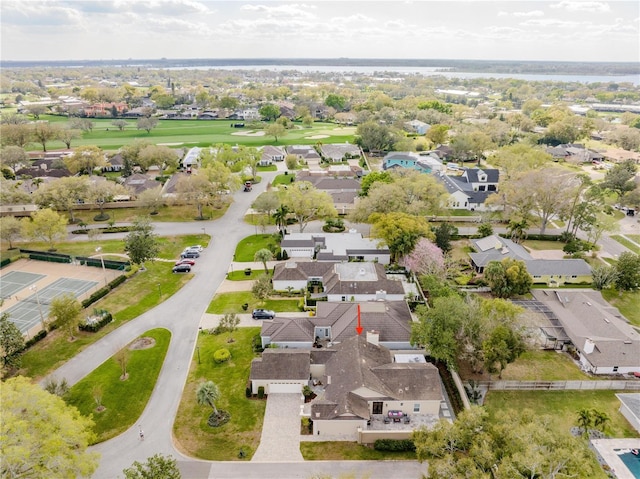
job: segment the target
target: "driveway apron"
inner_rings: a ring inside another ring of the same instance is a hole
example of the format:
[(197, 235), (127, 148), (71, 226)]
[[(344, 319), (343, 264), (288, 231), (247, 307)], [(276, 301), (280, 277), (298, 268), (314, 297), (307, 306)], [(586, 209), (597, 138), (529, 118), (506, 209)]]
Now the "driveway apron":
[(251, 461), (268, 462), (282, 462), (303, 461), (300, 449), (300, 411), (302, 403), (301, 394), (275, 393), (268, 396), (261, 437), (260, 444)]

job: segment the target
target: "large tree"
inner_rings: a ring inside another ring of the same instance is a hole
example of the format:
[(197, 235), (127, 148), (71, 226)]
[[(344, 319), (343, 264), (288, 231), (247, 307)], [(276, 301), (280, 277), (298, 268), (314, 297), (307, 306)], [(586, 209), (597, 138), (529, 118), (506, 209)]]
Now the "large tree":
[(631, 252), (623, 252), (619, 257), (617, 263), (615, 263), (616, 278), (615, 283), (616, 287), (620, 290), (636, 290), (640, 288), (640, 256)]
[(67, 149), (71, 149), (71, 144), (73, 140), (82, 138), (82, 131), (78, 129), (70, 128), (62, 128), (58, 131), (57, 138), (65, 144)]
[(2, 124), (0, 130), (0, 141), (3, 146), (16, 146), (24, 148), (34, 140), (33, 133), (33, 129), (31, 125), (27, 123), (17, 123), (13, 124)]
[(393, 146), (399, 137), (396, 131), (390, 127), (375, 121), (368, 121), (358, 125), (356, 132), (356, 143), (365, 150), (370, 151), (387, 151), (393, 148)]
[(11, 145), (3, 148), (0, 152), (0, 164), (3, 166), (9, 167), (14, 173), (18, 170), (20, 166), (25, 166), (29, 164), (29, 156), (23, 148), (19, 146)]
[(176, 185), (176, 191), (180, 199), (188, 204), (196, 204), (198, 215), (198, 219), (204, 219), (203, 207), (215, 204), (216, 199), (218, 192), (215, 186), (205, 175), (201, 174), (193, 175), (193, 174), (180, 177)]
[(281, 112), (279, 106), (274, 104), (269, 103), (260, 107), (259, 112), (262, 118), (266, 120), (266, 121), (270, 121), (274, 120), (280, 116)]
[(281, 204), (280, 199), (277, 192), (273, 190), (269, 190), (262, 193), (257, 197), (251, 205), (251, 208), (256, 211), (269, 217), (276, 211)]
[(491, 261), (484, 270), (484, 276), (491, 288), (492, 294), (499, 298), (508, 298), (515, 295), (520, 295), (528, 293), (531, 287), (533, 281), (531, 276), (528, 272), (524, 262), (510, 258), (506, 258), (501, 261)]
[(47, 152), (46, 147), (47, 143), (57, 138), (59, 129), (60, 129), (57, 125), (46, 122), (41, 122), (34, 125), (32, 131), (32, 137), (34, 141), (41, 144), (43, 148), (43, 151)]
[(255, 253), (254, 257), (254, 261), (262, 263), (266, 274), (270, 273), (269, 272), (267, 264), (268, 261), (272, 261), (274, 257), (273, 253), (267, 248), (262, 248)]
[(488, 338), (483, 343), (484, 362), (489, 372), (492, 373), (498, 372), (498, 378), (502, 379), (502, 372), (506, 366), (516, 360), (526, 349), (525, 344), (520, 335), (507, 326), (499, 325), (493, 330)]
[(161, 170), (167, 167), (172, 168), (176, 168), (178, 165), (178, 158), (173, 150), (167, 146), (157, 145), (148, 145), (140, 150), (137, 156), (137, 164), (146, 171), (152, 166), (158, 166)]
[(72, 155), (64, 160), (66, 167), (74, 174), (78, 173), (92, 175), (95, 169), (99, 167), (103, 167), (107, 165), (107, 161), (103, 150), (96, 146), (84, 146), (76, 148)]
[(0, 313), (0, 356), (2, 359), (2, 370), (3, 372), (10, 368), (15, 368), (20, 366), (20, 353), (24, 350), (25, 346), (24, 338), (18, 327), (10, 319), (10, 315), (6, 312)]
[(552, 161), (552, 156), (539, 147), (535, 147), (524, 143), (518, 143), (513, 145), (505, 146), (494, 152), (490, 158), (490, 163), (501, 169), (501, 179), (509, 178), (515, 174), (534, 169), (539, 169), (546, 165)]
[(54, 250), (56, 242), (67, 236), (67, 219), (50, 209), (43, 209), (35, 212), (31, 215), (31, 219), (22, 220), (23, 232), (23, 236), (37, 240), (48, 242), (50, 250)]
[(390, 173), (386, 171), (374, 171), (369, 173), (362, 179), (361, 183), (361, 187), (360, 196), (367, 196), (371, 187), (377, 182), (388, 183), (386, 184), (393, 183), (394, 179)]
[(275, 142), (278, 142), (278, 138), (287, 135), (287, 129), (281, 124), (277, 123), (273, 123), (268, 125), (265, 129), (265, 134), (268, 136), (274, 137)]
[(301, 234), (309, 222), (313, 220), (330, 218), (337, 216), (337, 212), (334, 206), (332, 198), (327, 192), (316, 189), (310, 182), (305, 181), (301, 181), (290, 184), (282, 194), (282, 203), (287, 207), (289, 211), (298, 221)]
[(27, 378), (17, 377), (6, 380), (0, 388), (1, 433), (0, 450), (0, 475), (4, 478), (65, 478), (90, 477), (97, 468), (99, 453), (88, 452), (88, 447), (95, 439), (92, 420), (81, 415), (76, 408), (66, 404), (62, 398), (49, 393)]
[(413, 437), (418, 461), (429, 461), (427, 479), (473, 478), (518, 479), (532, 478), (549, 479), (564, 477), (594, 477), (599, 467), (584, 443), (579, 438), (573, 437), (568, 433), (555, 431), (551, 417), (537, 415), (531, 410), (507, 410), (497, 412), (491, 420), (488, 412), (480, 407), (475, 406), (461, 413), (453, 423), (443, 419), (431, 429), (422, 428), (414, 432)]
[(155, 454), (147, 459), (144, 463), (136, 461), (128, 468), (122, 471), (125, 479), (181, 479), (181, 475), (176, 459), (171, 456), (164, 456), (161, 454)]
[(153, 215), (157, 214), (159, 209), (163, 204), (164, 200), (163, 198), (162, 191), (163, 187), (161, 185), (154, 188), (149, 189), (145, 190), (138, 195), (137, 200), (142, 204), (143, 208), (149, 210), (150, 214)]
[(158, 236), (153, 233), (154, 227), (151, 223), (148, 217), (139, 216), (134, 220), (131, 231), (126, 237), (124, 241), (125, 245), (124, 248), (132, 262), (139, 265), (148, 260), (152, 260), (157, 257), (159, 251)]
[(61, 328), (66, 329), (69, 335), (69, 339), (71, 340), (75, 339), (74, 334), (76, 330), (82, 309), (82, 306), (72, 293), (66, 293), (56, 297), (51, 301), (49, 309), (49, 317), (53, 319), (54, 324)]
[(444, 277), (445, 273), (445, 258), (442, 250), (431, 241), (426, 238), (419, 239), (414, 248), (409, 254), (403, 257), (402, 264), (417, 275), (434, 275), (440, 277)]
[(9, 243), (9, 249), (13, 249), (13, 242), (17, 239), (21, 237), (22, 231), (22, 222), (17, 218), (13, 216), (2, 216), (0, 219), (0, 239)]
[(59, 211), (65, 211), (69, 213), (70, 222), (75, 223), (74, 209), (78, 204), (87, 200), (89, 196), (90, 187), (89, 182), (86, 176), (73, 176), (71, 177), (64, 177), (54, 181), (45, 184), (34, 193), (34, 199), (37, 204), (42, 207), (51, 206)]
[(412, 251), (417, 243), (421, 238), (434, 239), (434, 235), (431, 231), (428, 223), (424, 217), (415, 216), (404, 213), (384, 213), (386, 214), (375, 213), (369, 218), (372, 224), (371, 235), (382, 240), (390, 250), (392, 261), (398, 261), (404, 256)]
[(159, 119), (152, 117), (142, 117), (137, 120), (136, 126), (138, 130), (144, 130), (148, 133), (158, 125)]
[(636, 187), (634, 180), (637, 169), (637, 166), (634, 160), (626, 160), (623, 162), (615, 165), (609, 170), (607, 172), (603, 181), (599, 184), (599, 188), (608, 189), (616, 193), (620, 197), (625, 193), (634, 189)]
[(117, 196), (130, 196), (130, 191), (122, 185), (113, 181), (105, 180), (107, 181), (98, 181), (91, 185), (88, 195), (89, 201), (98, 206), (100, 212), (98, 216), (100, 219), (105, 220), (109, 218), (109, 215), (105, 213), (104, 208), (107, 203), (112, 201)]

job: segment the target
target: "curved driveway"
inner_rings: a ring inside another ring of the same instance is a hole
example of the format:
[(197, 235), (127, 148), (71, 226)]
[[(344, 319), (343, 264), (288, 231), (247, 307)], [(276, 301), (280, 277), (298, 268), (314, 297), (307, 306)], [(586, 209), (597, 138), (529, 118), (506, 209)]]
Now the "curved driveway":
[[(168, 300), (119, 328), (84, 350), (53, 373), (53, 377), (66, 378), (69, 384), (73, 385), (109, 358), (118, 350), (149, 329), (160, 327), (170, 329), (172, 336), (166, 358), (150, 400), (136, 424), (119, 436), (91, 448), (101, 454), (100, 465), (93, 477), (99, 479), (110, 479), (122, 477), (122, 471), (136, 461), (142, 462), (154, 454), (161, 453), (176, 457), (184, 478), (306, 478), (319, 473), (337, 475), (346, 473), (365, 474), (372, 479), (389, 477), (413, 479), (419, 477), (425, 466), (414, 462), (377, 462), (355, 461), (307, 462), (214, 462), (197, 460), (184, 456), (174, 448), (172, 429), (194, 351), (200, 321), (213, 295), (224, 279), (238, 241), (255, 232), (255, 227), (244, 223), (244, 215), (251, 203), (276, 173), (265, 173), (263, 182), (255, 187), (249, 195), (241, 191), (235, 195), (234, 202), (223, 217), (215, 221), (183, 223), (155, 223), (155, 232), (161, 235), (201, 233), (203, 227), (211, 237), (209, 245), (200, 257), (194, 278)], [(139, 441), (138, 424), (145, 431), (145, 441)]]

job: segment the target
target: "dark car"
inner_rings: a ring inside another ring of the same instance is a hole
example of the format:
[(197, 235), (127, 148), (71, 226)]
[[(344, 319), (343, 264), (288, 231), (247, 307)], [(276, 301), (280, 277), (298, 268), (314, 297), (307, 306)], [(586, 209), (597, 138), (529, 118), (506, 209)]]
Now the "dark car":
[(252, 182), (250, 181), (246, 181), (244, 184), (244, 191), (246, 192), (250, 192), (252, 189)]
[(275, 318), (275, 312), (270, 310), (260, 309), (254, 309), (252, 313), (252, 318), (255, 319), (271, 319)]
[(186, 259), (187, 258), (179, 260), (175, 264), (175, 266), (182, 265), (186, 264), (191, 266), (195, 265), (195, 261), (191, 259)]
[(187, 264), (181, 264), (174, 266), (172, 270), (174, 273), (178, 273), (183, 272), (187, 273), (191, 271), (191, 266)]
[(183, 259), (188, 258), (198, 258), (201, 256), (200, 255), (197, 251), (191, 250), (189, 251), (185, 251), (179, 256)]

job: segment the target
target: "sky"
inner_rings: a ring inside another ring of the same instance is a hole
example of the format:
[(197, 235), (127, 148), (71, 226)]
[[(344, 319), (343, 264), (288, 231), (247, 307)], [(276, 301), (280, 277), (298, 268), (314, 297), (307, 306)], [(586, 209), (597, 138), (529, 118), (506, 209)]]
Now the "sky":
[(0, 5), (0, 59), (5, 60), (96, 60), (181, 58), (373, 58), (461, 59), (640, 62), (640, 1), (613, 0), (607, 1), (574, 0), (526, 1), (441, 0), (319, 1), (113, 0), (1, 0)]

